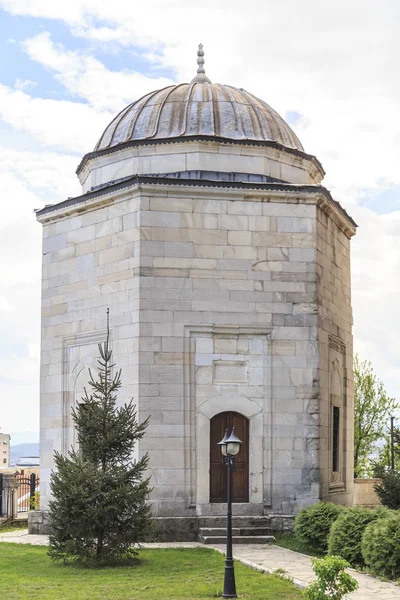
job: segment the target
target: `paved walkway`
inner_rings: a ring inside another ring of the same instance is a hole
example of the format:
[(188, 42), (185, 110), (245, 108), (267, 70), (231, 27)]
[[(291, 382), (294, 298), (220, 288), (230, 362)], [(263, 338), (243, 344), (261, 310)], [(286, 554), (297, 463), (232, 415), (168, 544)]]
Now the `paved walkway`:
[[(48, 536), (42, 535), (29, 535), (27, 530), (21, 530), (23, 529), (12, 532), (8, 532), (0, 535), (0, 542), (7, 542), (27, 544), (48, 546)], [(204, 545), (198, 542), (175, 542), (173, 543), (147, 543), (143, 544), (143, 547), (150, 548), (189, 548), (204, 547)]]
[[(285, 549), (275, 545), (267, 545), (237, 545), (234, 549), (234, 558), (254, 568), (272, 572), (278, 569), (283, 569), (287, 575), (293, 578), (295, 584), (303, 588), (315, 579), (311, 565), (311, 561), (309, 556)], [(393, 583), (380, 581), (380, 580), (367, 574), (363, 574), (351, 569), (349, 571), (354, 578), (358, 580), (359, 586), (357, 591), (349, 595), (349, 600), (400, 600), (400, 587)], [(225, 552), (224, 546), (215, 546), (215, 549), (223, 553)]]
[(48, 537), (40, 535), (29, 535), (27, 529), (18, 529), (14, 532), (7, 532), (0, 535), (0, 542), (26, 543), (36, 545), (48, 545)]
[[(283, 569), (294, 581), (300, 587), (305, 587), (315, 578), (311, 566), (310, 557), (278, 546), (268, 545), (237, 545), (234, 549), (234, 558), (251, 567), (268, 572), (273, 572), (278, 569)], [(359, 581), (359, 589), (350, 596), (348, 600), (400, 600), (400, 587), (393, 583), (381, 581), (374, 577), (350, 569), (350, 573)], [(0, 542), (6, 542), (25, 543), (39, 545), (47, 545), (48, 541), (47, 536), (35, 535), (28, 535), (27, 530), (19, 530), (0, 535)], [(187, 548), (204, 547), (204, 545), (196, 542), (182, 542), (180, 543), (152, 543), (144, 544), (144, 547), (153, 548)], [(216, 546), (205, 546), (215, 549), (224, 554), (226, 549), (223, 545)]]

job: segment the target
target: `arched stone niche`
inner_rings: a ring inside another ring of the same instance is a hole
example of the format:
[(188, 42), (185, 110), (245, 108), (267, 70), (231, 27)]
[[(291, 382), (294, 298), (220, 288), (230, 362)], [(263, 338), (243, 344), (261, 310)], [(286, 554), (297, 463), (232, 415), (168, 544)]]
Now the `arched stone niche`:
[(64, 338), (63, 351), (63, 373), (62, 406), (63, 425), (61, 435), (61, 452), (66, 456), (69, 450), (76, 445), (76, 434), (71, 412), (83, 395), (84, 387), (88, 388), (89, 376), (89, 368), (95, 376), (98, 368), (97, 362), (99, 355), (98, 344), (104, 342), (107, 335), (107, 331), (100, 331), (93, 334), (77, 334), (69, 338)]
[(71, 376), (71, 397), (69, 421), (70, 433), (70, 442), (73, 447), (77, 447), (77, 435), (72, 416), (72, 409), (76, 407), (83, 399), (85, 395), (85, 388), (90, 397), (91, 391), (91, 387), (89, 386), (90, 376), (90, 371), (95, 379), (96, 378), (97, 372), (97, 360), (87, 352), (85, 353), (73, 369)]
[[(185, 333), (185, 394), (184, 398), (185, 414), (185, 427), (186, 487), (189, 506), (196, 509), (198, 514), (219, 514), (224, 505), (209, 504), (210, 438), (210, 419), (219, 413), (229, 411), (240, 413), (249, 420), (249, 503), (237, 503), (234, 508), (244, 514), (263, 514), (263, 506), (270, 503), (272, 484), (271, 438), (272, 434), (271, 355), (271, 330), (256, 326), (234, 325), (208, 326), (187, 326)], [(269, 440), (265, 446), (265, 435)]]
[(202, 507), (202, 515), (209, 503), (210, 437), (210, 419), (221, 412), (230, 411), (237, 412), (245, 416), (249, 421), (249, 503), (259, 505), (263, 503), (263, 409), (258, 403), (244, 396), (232, 396), (228, 394), (222, 394), (205, 400), (196, 411), (196, 463), (197, 468), (196, 485), (197, 494), (196, 503), (198, 508)]

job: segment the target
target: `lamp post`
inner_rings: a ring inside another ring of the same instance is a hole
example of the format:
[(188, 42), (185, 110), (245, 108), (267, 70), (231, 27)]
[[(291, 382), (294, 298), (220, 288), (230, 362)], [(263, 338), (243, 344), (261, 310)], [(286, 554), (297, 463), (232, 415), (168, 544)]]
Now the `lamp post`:
[(391, 427), (390, 431), (391, 445), (391, 470), (394, 471), (395, 461), (394, 442), (394, 423), (395, 417), (391, 415)]
[(232, 553), (232, 472), (234, 456), (238, 454), (242, 441), (236, 435), (235, 428), (233, 427), (230, 435), (227, 428), (223, 439), (217, 444), (220, 446), (222, 455), (225, 457), (225, 463), (227, 466), (227, 539), (226, 556), (224, 578), (224, 585), (223, 598), (237, 598), (236, 590), (234, 568), (234, 563)]

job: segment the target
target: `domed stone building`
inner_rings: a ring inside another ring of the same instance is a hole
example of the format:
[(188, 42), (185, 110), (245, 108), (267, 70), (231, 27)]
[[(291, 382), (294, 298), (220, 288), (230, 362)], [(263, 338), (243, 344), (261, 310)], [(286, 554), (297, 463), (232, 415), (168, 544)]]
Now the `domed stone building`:
[(343, 504), (352, 504), (353, 476), (352, 319), (350, 281), (350, 240), (355, 232), (355, 223), (321, 183), (325, 172), (316, 157), (306, 153), (294, 132), (271, 107), (245, 90), (210, 82), (204, 72), (204, 51), (199, 47), (197, 76), (189, 83), (170, 86), (146, 95), (122, 110), (104, 131), (93, 151), (84, 156), (77, 170), (83, 194), (37, 211), (37, 218), (43, 226), (43, 269), (41, 383), (41, 510), (46, 511), (50, 497), (49, 484), (54, 449), (65, 453), (76, 442), (70, 413), (88, 380), (88, 368), (96, 368), (97, 344), (106, 338), (106, 308), (110, 307), (110, 324), (115, 363), (123, 369), (121, 401), (135, 399), (140, 421), (151, 415), (150, 424), (137, 452), (149, 452), (153, 490), (151, 500), (155, 517), (192, 517), (225, 514), (226, 474), (217, 445), (227, 427), (235, 426), (243, 445), (235, 463), (233, 486), (234, 515), (293, 515), (304, 506), (321, 499)]

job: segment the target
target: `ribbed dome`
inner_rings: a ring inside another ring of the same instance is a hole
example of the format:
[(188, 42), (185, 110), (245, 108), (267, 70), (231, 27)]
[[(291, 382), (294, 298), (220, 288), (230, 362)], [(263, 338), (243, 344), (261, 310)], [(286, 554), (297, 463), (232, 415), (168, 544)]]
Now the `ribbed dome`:
[(192, 136), (207, 136), (239, 140), (273, 141), (290, 148), (304, 151), (301, 142), (292, 130), (279, 114), (263, 101), (242, 89), (220, 84), (213, 84), (204, 76), (199, 75), (190, 83), (170, 86), (148, 94), (126, 107), (107, 127), (94, 150), (101, 150), (134, 140), (152, 140), (172, 138), (186, 138)]

